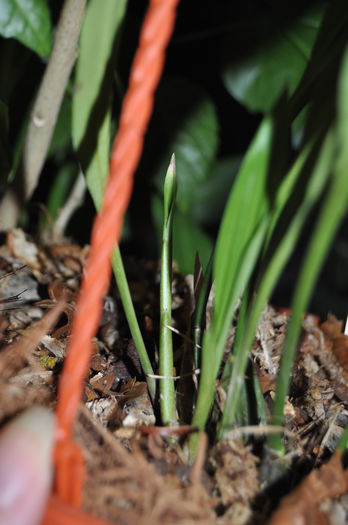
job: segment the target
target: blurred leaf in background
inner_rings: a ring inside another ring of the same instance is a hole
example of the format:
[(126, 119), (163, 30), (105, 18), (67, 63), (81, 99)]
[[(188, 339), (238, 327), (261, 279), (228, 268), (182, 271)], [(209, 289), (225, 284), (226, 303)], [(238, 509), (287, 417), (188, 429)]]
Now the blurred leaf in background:
[[(221, 56), (222, 68), (222, 77), (227, 90), (250, 111), (269, 112), (277, 101), (283, 91), (287, 91), (289, 95), (293, 94), (300, 80), (310, 58), (313, 45), (317, 36), (324, 10), (325, 3), (321, 2), (315, 8), (311, 8), (300, 17), (288, 22), (287, 17), (276, 17), (274, 11), (260, 20), (252, 19), (233, 34), (228, 35), (223, 39)], [(241, 50), (241, 57), (238, 61), (235, 56), (236, 49)]]
[(215, 108), (211, 101), (204, 91), (198, 86), (184, 78), (171, 78), (164, 81), (159, 89), (154, 118), (156, 122), (156, 133), (165, 146), (157, 157), (153, 175), (157, 188), (162, 190), (167, 161), (170, 156), (170, 151), (175, 152), (177, 168), (178, 184), (177, 208), (184, 213), (188, 214), (195, 199), (197, 188), (205, 184), (211, 176), (213, 163), (216, 155), (219, 141), (218, 130), (218, 122)]
[(115, 65), (115, 39), (119, 33), (125, 12), (127, 1), (104, 0), (102, 7), (98, 0), (91, 0), (88, 5), (80, 37), (80, 52), (76, 68), (75, 85), (72, 110), (72, 132), (73, 144), (86, 179), (87, 185), (97, 208), (100, 208), (109, 162), (112, 91), (112, 72)]
[(51, 51), (52, 43), (52, 35), (50, 11), (47, 0), (1, 0), (0, 5), (0, 34), (4, 37), (8, 38), (13, 37), (29, 48), (43, 57), (47, 57)]

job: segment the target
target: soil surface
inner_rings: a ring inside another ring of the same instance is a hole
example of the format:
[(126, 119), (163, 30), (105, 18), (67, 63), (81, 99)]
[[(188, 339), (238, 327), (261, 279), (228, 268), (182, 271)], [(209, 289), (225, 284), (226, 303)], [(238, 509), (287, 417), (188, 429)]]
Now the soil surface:
[[(285, 410), (284, 439), (286, 454), (280, 459), (265, 452), (264, 438), (272, 430), (266, 423), (233, 429), (226, 439), (214, 444), (214, 429), (200, 436), (197, 457), (192, 467), (188, 460), (186, 437), (193, 429), (189, 425), (192, 407), (188, 400), (197, 383), (197, 375), (178, 386), (182, 425), (176, 431), (176, 439), (160, 423), (159, 414), (153, 410), (134, 344), (130, 336), (116, 287), (113, 283), (104, 301), (104, 309), (98, 333), (93, 343), (94, 351), (78, 418), (75, 425), (75, 438), (83, 450), (88, 472), (84, 489), (84, 507), (87, 511), (117, 524), (231, 524), (235, 525), (270, 523), (274, 525), (291, 523), (340, 525), (348, 522), (348, 475), (343, 468), (340, 455), (333, 452), (348, 421), (348, 338), (342, 332), (342, 323), (332, 316), (322, 322), (314, 316), (306, 315), (303, 320), (303, 330)], [(38, 244), (17, 228), (9, 232), (0, 250), (0, 421), (2, 425), (29, 406), (41, 404), (54, 409), (57, 395), (57, 380), (62, 369), (81, 276), (89, 248), (71, 244), (68, 240)], [(255, 371), (268, 408), (272, 402), (289, 313), (267, 306), (262, 314), (251, 353), (248, 374)], [(156, 370), (159, 312), (159, 266), (157, 262), (127, 260), (125, 264), (133, 299), (145, 342)], [(188, 347), (187, 326), (194, 301), (191, 276), (185, 278), (173, 272), (173, 323), (176, 373), (180, 374), (181, 365)], [(219, 382), (214, 410), (218, 415), (224, 404), (224, 391)], [(235, 333), (232, 325), (224, 359), (228, 357)], [(61, 300), (65, 301), (61, 313), (54, 308)], [(207, 323), (211, 312), (211, 300), (207, 312)]]

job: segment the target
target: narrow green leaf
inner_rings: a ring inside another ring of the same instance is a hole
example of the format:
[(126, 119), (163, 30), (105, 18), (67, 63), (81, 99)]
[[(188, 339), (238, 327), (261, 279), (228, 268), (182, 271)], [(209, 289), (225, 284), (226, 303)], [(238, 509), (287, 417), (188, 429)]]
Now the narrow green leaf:
[[(215, 319), (213, 314), (210, 327), (203, 336), (202, 361), (201, 372), (197, 403), (193, 417), (192, 424), (200, 429), (203, 429), (207, 420), (213, 402), (216, 384), (215, 383), (225, 346), (228, 331), (232, 318), (237, 300), (242, 293), (247, 283), (254, 268), (256, 261), (259, 256), (262, 245), (268, 226), (268, 217), (266, 216), (261, 222), (251, 239), (241, 259), (241, 263), (236, 276), (236, 285), (232, 293), (230, 302), (227, 306), (226, 313), (226, 323), (221, 331), (217, 332)], [(195, 438), (193, 438), (190, 444), (191, 454), (195, 455)]]
[[(204, 335), (203, 340), (201, 374), (197, 402), (192, 424), (203, 430), (213, 402), (215, 388), (215, 383), (223, 354), (229, 329), (238, 299), (245, 289), (260, 253), (269, 224), (270, 212), (273, 196), (271, 180), (274, 175), (279, 175), (276, 169), (271, 175), (272, 153), (276, 120), (272, 117), (268, 117), (263, 120), (245, 156), (229, 197), (218, 236), (213, 269), (213, 277), (215, 284), (215, 295), (214, 310), (210, 326)], [(196, 438), (192, 437), (190, 444), (191, 454), (195, 455)], [(277, 151), (278, 160), (282, 158), (283, 152)], [(241, 383), (244, 378), (240, 376)]]
[(195, 298), (195, 308), (192, 314), (191, 318), (192, 340), (194, 341), (193, 356), (194, 367), (197, 369), (200, 368), (201, 362), (201, 354), (202, 338), (206, 323), (206, 308), (212, 285), (212, 275), (213, 255), (213, 251), (212, 251), (205, 271), (198, 295), (196, 297), (196, 287), (194, 292)]
[(52, 35), (50, 14), (47, 0), (1, 0), (0, 5), (0, 34), (6, 38), (15, 38), (36, 53), (43, 57), (48, 56), (51, 50), (52, 44)]
[[(238, 270), (240, 266), (242, 257), (250, 240), (267, 212), (270, 203), (267, 184), (269, 172), (274, 125), (271, 118), (266, 118), (262, 123), (246, 154), (229, 198), (224, 214), (218, 237), (214, 262), (213, 273), (216, 288), (214, 313), (216, 332), (220, 335), (223, 325), (228, 325), (231, 319), (226, 319), (226, 312), (232, 296)], [(237, 301), (238, 296), (233, 300)]]
[[(295, 290), (291, 308), (292, 312), (282, 355), (278, 377), (275, 401), (272, 410), (272, 423), (281, 425), (283, 418), (283, 409), (291, 378), (291, 372), (295, 356), (297, 344), (301, 328), (301, 316), (307, 307), (324, 260), (342, 219), (347, 212), (348, 200), (348, 188), (346, 175), (348, 168), (348, 49), (346, 49), (342, 65), (338, 88), (338, 97), (336, 138), (338, 145), (338, 156), (331, 182), (312, 236), (301, 270)], [(268, 445), (282, 453), (283, 448), (279, 434), (275, 434), (268, 437)]]
[[(241, 380), (244, 376), (250, 350), (260, 316), (270, 296), (279, 277), (295, 246), (300, 234), (305, 220), (313, 205), (319, 197), (329, 176), (333, 153), (333, 137), (329, 135), (322, 149), (320, 157), (316, 164), (303, 199), (295, 213), (291, 217), (275, 249), (269, 254), (259, 275), (259, 285), (256, 290), (255, 296), (248, 313), (243, 336), (235, 345), (234, 350), (235, 361), (230, 379), (224, 411), (219, 430), (219, 438), (223, 437), (224, 432), (229, 430), (232, 422), (236, 421), (242, 385)], [(278, 200), (284, 205), (284, 189), (292, 189), (288, 181), (293, 182), (295, 177), (302, 182), (299, 178), (304, 168), (304, 159), (300, 156), (289, 171), (284, 183), (279, 190)], [(276, 205), (274, 215), (279, 217), (279, 209)], [(307, 149), (305, 159), (310, 154)], [(298, 188), (294, 188), (294, 193), (298, 193)]]

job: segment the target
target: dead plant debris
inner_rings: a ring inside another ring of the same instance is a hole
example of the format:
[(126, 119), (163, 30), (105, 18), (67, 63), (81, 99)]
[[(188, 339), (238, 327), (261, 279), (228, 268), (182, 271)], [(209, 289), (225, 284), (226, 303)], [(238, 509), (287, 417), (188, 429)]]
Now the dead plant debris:
[[(303, 331), (286, 408), (284, 436), (287, 456), (294, 472), (297, 464), (305, 459), (313, 471), (291, 492), (291, 479), (285, 491), (270, 496), (260, 481), (260, 461), (257, 454), (238, 437), (210, 446), (203, 434), (195, 466), (189, 466), (184, 441), (193, 428), (182, 424), (177, 433), (179, 441), (168, 439), (168, 430), (158, 426), (134, 345), (127, 328), (117, 291), (112, 287), (106, 297), (99, 332), (93, 342), (94, 350), (79, 417), (75, 425), (75, 435), (84, 452), (88, 471), (84, 493), (84, 507), (86, 511), (122, 525), (195, 524), (243, 525), (261, 523), (335, 524), (348, 523), (348, 477), (338, 454), (332, 454), (348, 420), (348, 338), (342, 334), (342, 323), (331, 316), (320, 325), (318, 318), (308, 315), (303, 319)], [(7, 241), (0, 249), (0, 418), (1, 425), (34, 403), (55, 407), (57, 379), (62, 368), (80, 281), (88, 250), (65, 241), (38, 244), (18, 228), (8, 233)], [(256, 371), (267, 403), (272, 403), (280, 358), (290, 313), (267, 306), (261, 317), (251, 355), (251, 363)], [(156, 262), (128, 260), (126, 267), (136, 309), (148, 347), (155, 358), (157, 342), (159, 266)], [(186, 325), (194, 300), (191, 277), (185, 279), (174, 273), (173, 325), (177, 329), (175, 358), (178, 365), (187, 346)], [(232, 325), (225, 356), (226, 358), (235, 333)], [(286, 494), (271, 517), (271, 510), (282, 495)], [(209, 324), (212, 297), (210, 297), (207, 318)], [(255, 433), (255, 444), (260, 442)]]

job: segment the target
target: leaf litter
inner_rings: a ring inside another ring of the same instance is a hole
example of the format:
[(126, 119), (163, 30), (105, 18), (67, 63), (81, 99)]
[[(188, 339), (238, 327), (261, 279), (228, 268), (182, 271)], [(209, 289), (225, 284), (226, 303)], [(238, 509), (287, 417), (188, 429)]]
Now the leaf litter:
[[(348, 522), (348, 475), (335, 448), (348, 420), (348, 337), (342, 334), (342, 323), (331, 315), (322, 323), (314, 316), (304, 315), (302, 334), (285, 411), (284, 439), (286, 450), (284, 462), (288, 464), (285, 479), (272, 485), (267, 480), (269, 465), (262, 464), (260, 453), (260, 435), (251, 427), (213, 445), (204, 433), (200, 436), (198, 452), (194, 465), (189, 464), (183, 438), (192, 428), (185, 424), (177, 430), (178, 440), (167, 439), (173, 431), (158, 426), (134, 345), (128, 331), (117, 291), (112, 286), (106, 298), (99, 331), (93, 342), (93, 354), (78, 419), (75, 424), (75, 438), (83, 448), (88, 474), (85, 482), (83, 502), (86, 511), (118, 524), (202, 524), (235, 525), (267, 523), (274, 525), (291, 523), (340, 525)], [(62, 368), (80, 281), (89, 248), (71, 244), (68, 240), (38, 244), (20, 229), (9, 231), (5, 244), (0, 249), (0, 419), (1, 425), (32, 404), (42, 404), (54, 409), (57, 392), (57, 379)], [(290, 312), (267, 306), (260, 319), (250, 358), (268, 407), (273, 399), (280, 358)], [(126, 264), (132, 295), (145, 339), (154, 362), (157, 350), (159, 263), (146, 261), (142, 263), (129, 259)], [(191, 278), (184, 278), (174, 272), (173, 327), (184, 336), (194, 301)], [(183, 354), (187, 349), (187, 339), (175, 334), (175, 361), (178, 371)], [(235, 333), (232, 326), (225, 354), (226, 359)], [(248, 446), (240, 436), (253, 438)], [(208, 302), (208, 323), (211, 301), (211, 296)], [(270, 430), (266, 426), (260, 430), (265, 433)]]

